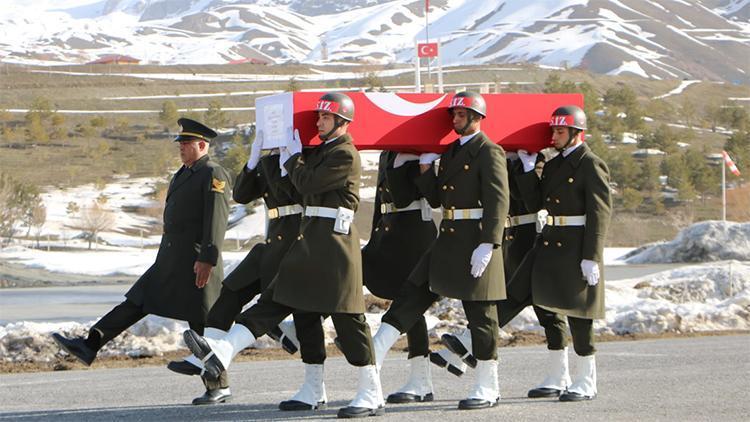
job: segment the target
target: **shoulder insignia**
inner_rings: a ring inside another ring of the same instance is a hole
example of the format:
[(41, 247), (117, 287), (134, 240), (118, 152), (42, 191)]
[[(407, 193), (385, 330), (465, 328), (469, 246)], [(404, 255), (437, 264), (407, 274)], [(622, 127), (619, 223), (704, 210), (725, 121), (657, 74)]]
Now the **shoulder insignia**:
[(224, 190), (226, 183), (225, 181), (222, 181), (216, 178), (212, 178), (212, 189), (210, 189), (214, 192), (220, 193), (224, 193)]

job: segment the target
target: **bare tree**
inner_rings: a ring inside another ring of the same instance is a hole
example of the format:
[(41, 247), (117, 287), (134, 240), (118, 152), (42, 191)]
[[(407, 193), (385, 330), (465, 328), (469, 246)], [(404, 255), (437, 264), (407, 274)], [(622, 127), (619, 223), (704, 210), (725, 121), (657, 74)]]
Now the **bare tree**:
[(39, 240), (41, 233), (42, 229), (46, 221), (46, 208), (42, 202), (40, 201), (32, 210), (30, 222), (30, 226), (35, 228), (36, 246), (38, 249), (40, 246)]
[(80, 217), (81, 227), (87, 235), (88, 241), (88, 249), (91, 249), (92, 239), (98, 246), (98, 234), (113, 227), (115, 223), (115, 217), (113, 213), (104, 207), (104, 204), (99, 200), (91, 202), (91, 205), (84, 207), (80, 212)]

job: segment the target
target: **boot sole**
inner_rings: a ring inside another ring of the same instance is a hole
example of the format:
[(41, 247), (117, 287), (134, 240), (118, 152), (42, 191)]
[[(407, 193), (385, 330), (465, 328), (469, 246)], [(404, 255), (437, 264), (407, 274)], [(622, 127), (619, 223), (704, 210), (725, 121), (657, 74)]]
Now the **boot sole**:
[(80, 362), (87, 366), (91, 366), (94, 359), (88, 361), (80, 356), (76, 353), (69, 349), (66, 344), (63, 343), (62, 340), (57, 337), (57, 333), (53, 333), (52, 337), (56, 344), (65, 351), (65, 352), (74, 357)]
[(460, 378), (465, 372), (453, 365), (448, 363), (448, 361), (443, 358), (439, 353), (431, 352), (429, 356), (431, 363), (432, 363), (439, 367), (447, 369), (448, 372)]
[(288, 401), (284, 401), (279, 404), (279, 410), (284, 411), (308, 411), (327, 410), (327, 403), (321, 402), (316, 405), (312, 405), (302, 402), (294, 400), (290, 400)]
[(433, 393), (429, 393), (424, 396), (419, 396), (414, 394), (402, 393), (395, 393), (388, 396), (385, 403), (396, 404), (418, 403), (425, 402), (430, 402), (434, 401), (434, 397)]
[[(188, 330), (183, 333), (183, 340), (194, 355), (199, 359), (203, 360), (211, 351), (211, 350), (207, 343), (191, 330)], [(221, 374), (225, 369), (217, 357), (214, 354), (211, 358), (204, 362), (205, 371), (204, 374), (205, 378), (211, 381), (215, 382), (219, 380)]]
[(227, 396), (227, 397), (219, 399), (220, 400), (202, 401), (193, 401), (192, 404), (197, 406), (210, 405), (215, 405), (232, 401), (232, 396)]
[(476, 368), (477, 364), (477, 360), (464, 346), (455, 336), (449, 335), (444, 334), (441, 339), (446, 348), (461, 358), (468, 366), (472, 368)]
[(337, 414), (337, 418), (358, 418), (376, 416), (381, 416), (385, 415), (385, 407), (380, 407), (376, 409), (368, 409), (368, 412), (352, 413), (346, 413), (346, 408), (340, 408)]

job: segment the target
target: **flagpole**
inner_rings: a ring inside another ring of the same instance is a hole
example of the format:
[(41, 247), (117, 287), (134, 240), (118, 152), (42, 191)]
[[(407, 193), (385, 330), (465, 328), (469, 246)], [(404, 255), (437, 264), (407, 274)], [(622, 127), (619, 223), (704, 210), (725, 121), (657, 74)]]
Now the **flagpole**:
[(721, 169), (722, 167), (722, 221), (726, 221), (726, 162), (722, 162)]
[[(425, 0), (425, 18), (426, 24), (425, 28), (426, 38), (426, 42), (429, 43), (429, 23), (428, 16), (429, 4), (429, 0)], [(430, 57), (427, 57), (428, 71), (428, 79), (431, 84), (431, 76)]]

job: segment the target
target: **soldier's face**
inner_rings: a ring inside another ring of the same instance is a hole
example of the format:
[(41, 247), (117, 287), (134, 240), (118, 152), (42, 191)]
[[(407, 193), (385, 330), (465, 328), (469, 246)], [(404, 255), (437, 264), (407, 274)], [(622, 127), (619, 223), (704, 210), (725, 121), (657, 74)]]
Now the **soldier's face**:
[(479, 119), (472, 120), (471, 124), (464, 131), (464, 128), (469, 120), (470, 115), (468, 110), (464, 108), (454, 108), (452, 112), (452, 120), (454, 131), (460, 135), (468, 134), (473, 133), (477, 131), (479, 127)]
[[(319, 135), (324, 135), (330, 132), (334, 128), (335, 124), (335, 115), (331, 113), (325, 112), (318, 112), (317, 127)], [(342, 135), (346, 132), (348, 126), (345, 122), (342, 126), (338, 127), (336, 131), (330, 136), (331, 139)]]
[(569, 139), (569, 132), (567, 127), (556, 126), (552, 128), (552, 143), (555, 148), (560, 149), (564, 147), (567, 143)]
[(190, 166), (196, 161), (202, 157), (206, 153), (207, 149), (207, 143), (204, 141), (182, 141), (184, 142), (179, 142), (180, 158), (182, 162), (185, 166)]

